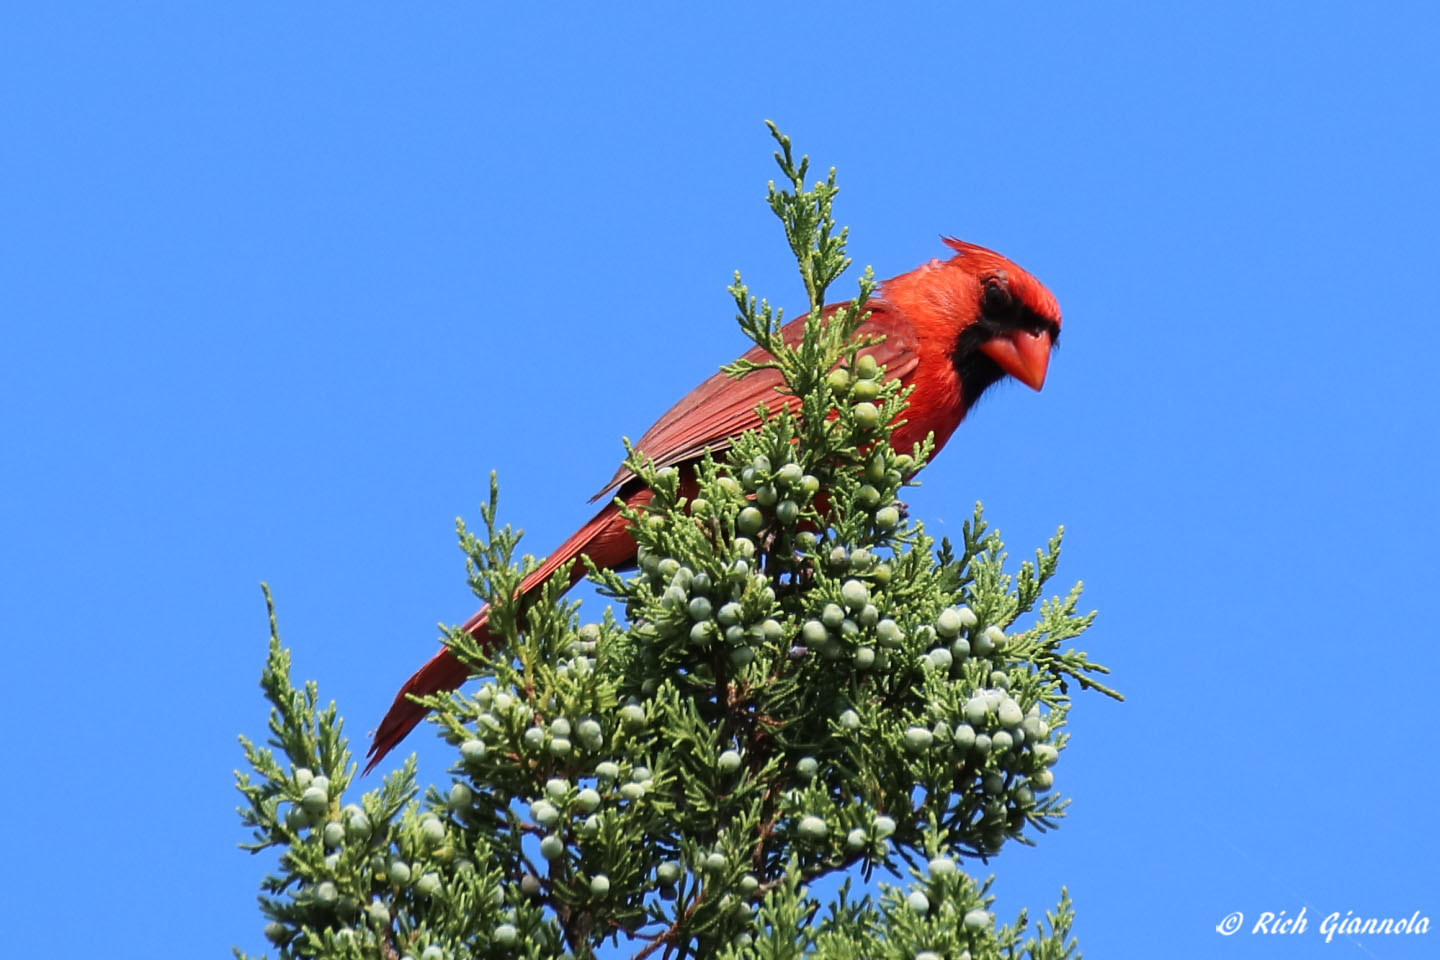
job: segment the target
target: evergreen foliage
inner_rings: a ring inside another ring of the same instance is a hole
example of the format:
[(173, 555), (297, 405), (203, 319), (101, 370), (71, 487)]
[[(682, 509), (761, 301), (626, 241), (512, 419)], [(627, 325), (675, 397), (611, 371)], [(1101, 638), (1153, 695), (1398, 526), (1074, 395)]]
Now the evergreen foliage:
[[(1042, 960), (1077, 956), (1068, 896), (1040, 922), (995, 923), (990, 887), (965, 869), (1054, 827), (1067, 803), (1054, 788), (1072, 685), (1116, 695), (1096, 678), (1106, 671), (1069, 646), (1094, 620), (1079, 610), (1080, 588), (1042, 600), (1059, 563), (1060, 532), (1014, 572), (978, 505), (960, 544), (935, 544), (897, 499), (931, 450), (892, 451), (890, 423), (904, 412), (907, 392), (864, 355), (854, 333), (874, 284), (868, 269), (851, 304), (820, 319), (827, 288), (848, 267), (845, 230), (834, 230), (835, 173), (806, 188), (807, 163), (773, 127), (784, 184), (768, 193), (804, 279), (810, 310), (803, 341), (792, 347), (779, 338), (780, 313), (750, 295), (737, 273), (732, 289), (743, 331), (770, 352), (786, 386), (761, 426), (701, 463), (694, 496), (681, 496), (682, 474), (631, 453), (627, 464), (656, 492), (652, 503), (629, 514), (639, 551), (636, 572), (591, 571), (613, 605), (599, 622), (582, 624), (559, 573), (522, 612), (514, 590), (537, 561), (517, 555), (518, 534), (499, 523), (494, 476), (480, 534), (459, 525), (473, 589), (493, 609), (488, 626), (501, 643), (489, 651), (454, 628), (445, 639), (483, 681), (455, 695), (430, 698), (434, 720), (457, 751), (450, 783), (419, 792), (413, 758), (348, 804), (355, 769), (334, 704), (322, 709), (315, 683), (296, 689), (274, 622), (262, 685), (271, 704), (269, 748), (241, 739), (253, 775), (236, 772), (253, 851), (278, 849), (278, 867), (261, 885), (267, 936), (282, 957), (535, 958), (614, 956), (764, 960), (797, 957), (925, 960), (1030, 956)], [(875, 893), (820, 903), (808, 884), (831, 873), (892, 879)], [(741, 361), (727, 370), (740, 377), (758, 365)]]

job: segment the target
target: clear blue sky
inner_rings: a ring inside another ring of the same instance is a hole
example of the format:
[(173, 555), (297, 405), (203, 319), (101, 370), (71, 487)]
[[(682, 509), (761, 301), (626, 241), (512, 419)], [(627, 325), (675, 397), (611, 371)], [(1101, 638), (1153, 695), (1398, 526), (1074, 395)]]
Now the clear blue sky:
[[(838, 165), (854, 257), (887, 277), (944, 253), (942, 231), (1000, 249), (1036, 272), (1063, 304), (1066, 340), (1042, 395), (1014, 385), (985, 399), (909, 500), (935, 532), (955, 531), (977, 497), (1021, 556), (1061, 522), (1069, 530), (1062, 578), (1083, 578), (1100, 617), (1088, 644), (1130, 701), (1081, 696), (1058, 784), (1076, 800), (1061, 831), (997, 861), (1001, 914), (1052, 904), (1061, 883), (1071, 886), (1086, 956), (1440, 956), (1440, 934), (1325, 944), (1313, 928), (1326, 912), (1440, 916), (1433, 691), (1437, 669), (1437, 226), (1440, 216), (1440, 21), (1430, 4), (1033, 4), (984, 12), (973, 4), (712, 9), (712, 5), (496, 5), (244, 4), (11, 5), (0, 18), (0, 404), (4, 449), (5, 769), (40, 792), (5, 792), (14, 955), (188, 957), (263, 946), (253, 896), (264, 864), (235, 851), (235, 734), (263, 731), (257, 679), (267, 634), (259, 581), (270, 582), (299, 676), (318, 679), (361, 737), (435, 643), (435, 625), (473, 612), (451, 523), (477, 514), (491, 468), (501, 471), (503, 513), (541, 554), (573, 529), (622, 448), (676, 397), (744, 347), (723, 289), (737, 266), (755, 291), (794, 308), (804, 299), (762, 194), (772, 169), (762, 118), (773, 118), (822, 165)], [(1307, 907), (1313, 931), (1298, 939), (1216, 935), (1222, 916)], [(440, 775), (446, 753), (417, 736), (426, 775)]]

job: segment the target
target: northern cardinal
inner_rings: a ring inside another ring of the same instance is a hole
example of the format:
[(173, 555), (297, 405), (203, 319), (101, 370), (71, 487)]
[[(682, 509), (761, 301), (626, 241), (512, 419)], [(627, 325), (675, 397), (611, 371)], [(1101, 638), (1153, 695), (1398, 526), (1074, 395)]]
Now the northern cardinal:
[[(892, 433), (892, 447), (906, 453), (932, 433), (937, 453), (981, 394), (1007, 374), (1038, 391), (1044, 383), (1050, 353), (1059, 336), (1061, 317), (1055, 297), (1029, 273), (990, 249), (944, 237), (956, 255), (943, 262), (936, 258), (917, 269), (880, 283), (865, 306), (871, 313), (857, 333), (884, 334), (884, 340), (867, 350), (890, 376), (914, 387), (908, 407)], [(779, 372), (761, 368), (737, 380), (716, 372), (673, 406), (643, 436), (635, 446), (659, 466), (692, 464), (708, 449), (718, 454), (735, 436), (759, 425), (756, 407), (798, 403), (795, 398), (776, 394)], [(558, 570), (566, 569), (573, 585), (586, 571), (577, 558), (584, 553), (598, 566), (622, 568), (635, 562), (636, 546), (613, 499), (521, 582), (520, 595), (530, 595)], [(444, 647), (403, 685), (373, 737), (367, 773), (417, 725), (427, 711), (408, 697), (456, 689), (469, 677), (468, 667)], [(611, 493), (634, 507), (648, 502), (653, 494), (623, 466), (592, 500)], [(488, 610), (482, 608), (460, 628), (484, 642)], [(789, 321), (781, 330), (787, 344), (800, 341), (804, 317)], [(761, 360), (762, 350), (755, 346), (744, 357)]]

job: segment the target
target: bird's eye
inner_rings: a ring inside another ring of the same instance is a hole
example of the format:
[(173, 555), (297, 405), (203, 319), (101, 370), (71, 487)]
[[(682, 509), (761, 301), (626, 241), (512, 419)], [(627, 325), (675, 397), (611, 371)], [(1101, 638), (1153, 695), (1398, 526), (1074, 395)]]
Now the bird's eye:
[(982, 311), (989, 316), (997, 316), (1009, 313), (1012, 307), (1013, 299), (1007, 285), (1000, 278), (991, 278), (986, 279), (982, 295)]

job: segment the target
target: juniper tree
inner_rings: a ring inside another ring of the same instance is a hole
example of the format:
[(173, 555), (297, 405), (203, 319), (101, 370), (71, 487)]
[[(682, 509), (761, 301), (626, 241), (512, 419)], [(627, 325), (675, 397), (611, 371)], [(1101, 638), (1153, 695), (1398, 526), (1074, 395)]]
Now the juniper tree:
[[(261, 684), (271, 705), (269, 748), (241, 739), (253, 775), (236, 772), (253, 851), (278, 849), (278, 866), (261, 884), (265, 933), (282, 957), (534, 958), (614, 956), (700, 958), (1068, 958), (1076, 953), (1068, 895), (1034, 925), (1025, 916), (997, 926), (988, 881), (969, 875), (1012, 842), (1030, 844), (1065, 813), (1053, 769), (1065, 746), (1071, 684), (1116, 695), (1095, 678), (1105, 670), (1068, 646), (1095, 617), (1079, 611), (1080, 586), (1044, 599), (1059, 560), (1061, 532), (1014, 571), (977, 505), (959, 544), (935, 543), (899, 500), (931, 450), (893, 451), (890, 425), (905, 413), (906, 391), (866, 354), (856, 332), (875, 282), (867, 269), (852, 303), (820, 320), (826, 290), (848, 268), (847, 233), (832, 221), (836, 174), (807, 187), (808, 164), (772, 126), (783, 183), (767, 196), (799, 266), (810, 310), (802, 341), (791, 347), (779, 335), (781, 313), (750, 294), (737, 272), (731, 288), (741, 329), (768, 352), (795, 404), (779, 403), (723, 454), (702, 459), (695, 496), (681, 497), (679, 473), (631, 451), (627, 464), (656, 494), (627, 515), (639, 550), (633, 574), (591, 568), (591, 578), (612, 602), (598, 621), (583, 622), (560, 573), (522, 610), (515, 590), (536, 559), (517, 556), (519, 534), (501, 523), (494, 475), (479, 534), (459, 524), (471, 586), (491, 608), (492, 647), (452, 628), (444, 639), (482, 681), (471, 691), (429, 698), (433, 722), (456, 751), (449, 782), (419, 790), (414, 757), (355, 797), (355, 766), (334, 704), (322, 709), (316, 684), (294, 687), (271, 607), (271, 639)], [(847, 877), (837, 896), (822, 904), (808, 884), (831, 874)], [(727, 371), (742, 377), (758, 364), (740, 361)]]

